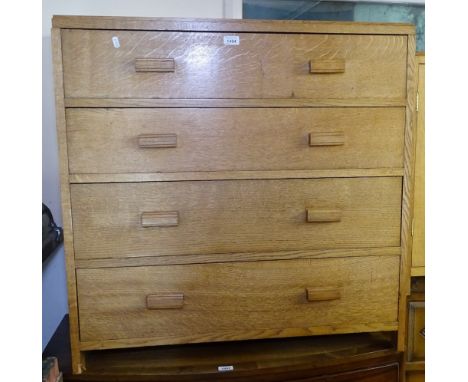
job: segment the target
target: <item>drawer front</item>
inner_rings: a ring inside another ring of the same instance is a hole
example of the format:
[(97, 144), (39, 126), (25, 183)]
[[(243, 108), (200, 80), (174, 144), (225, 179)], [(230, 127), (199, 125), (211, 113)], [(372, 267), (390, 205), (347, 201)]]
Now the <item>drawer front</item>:
[(244, 170), (283, 170), (403, 167), (405, 108), (308, 108), (290, 109), (273, 108), (257, 109), (253, 108), (189, 109), (67, 109), (67, 130), (70, 173), (112, 173)]
[(341, 98), (396, 98), (401, 99), (406, 97), (406, 70), (407, 36), (361, 35), (330, 35), (233, 33), (239, 37), (239, 45), (226, 45), (223, 33), (158, 32), (86, 30), (62, 30), (62, 41), (65, 93), (65, 97), (130, 98)]
[(314, 330), (325, 332), (349, 331), (351, 325), (365, 325), (375, 330), (396, 323), (397, 317), (399, 256), (371, 256), (366, 257), (227, 263), (117, 268), (77, 269), (77, 276), (81, 341), (92, 341), (147, 338), (149, 343), (162, 344), (193, 342), (314, 334)]
[(272, 252), (295, 249), (350, 248), (400, 246), (401, 177), (383, 177), (379, 178), (298, 179), (290, 180), (246, 180), (87, 184), (71, 184), (75, 256), (80, 259), (222, 253), (243, 252)]

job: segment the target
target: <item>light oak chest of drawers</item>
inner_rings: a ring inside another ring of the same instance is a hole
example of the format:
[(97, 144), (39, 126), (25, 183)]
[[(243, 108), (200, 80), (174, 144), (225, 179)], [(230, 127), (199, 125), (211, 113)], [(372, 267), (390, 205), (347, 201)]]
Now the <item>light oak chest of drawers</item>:
[(78, 374), (85, 366), (85, 351), (125, 347), (375, 331), (398, 331), (399, 349), (404, 350), (404, 318), (408, 288), (413, 158), (414, 28), (408, 25), (312, 22), (208, 20), (57, 16), (52, 20), (58, 132), (60, 147), (63, 210), (68, 279), (73, 366)]

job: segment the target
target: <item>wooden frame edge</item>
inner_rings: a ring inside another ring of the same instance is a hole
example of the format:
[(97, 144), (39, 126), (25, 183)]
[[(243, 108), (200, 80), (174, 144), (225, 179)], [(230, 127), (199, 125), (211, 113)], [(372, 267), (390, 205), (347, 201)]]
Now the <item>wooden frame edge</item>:
[(70, 192), (66, 130), (63, 78), (62, 53), (61, 44), (61, 29), (52, 27), (51, 31), (54, 77), (56, 120), (57, 135), (59, 150), (60, 182), (60, 188), (64, 236), (64, 243), (66, 266), (68, 297), (72, 367), (73, 373), (78, 374), (85, 370), (85, 361), (84, 354), (80, 350), (78, 304), (76, 285), (75, 260), (74, 255), (73, 235)]
[(272, 252), (223, 253), (202, 255), (192, 255), (188, 254), (184, 255), (154, 256), (115, 258), (79, 259), (75, 261), (76, 269), (85, 269), (130, 267), (149, 266), (180, 265), (220, 263), (245, 262), (270, 261), (285, 261), (299, 259), (316, 259), (350, 257), (395, 256), (400, 256), (401, 252), (401, 247), (378, 247), (380, 248), (344, 249), (300, 250)]
[[(57, 28), (78, 29), (117, 29), (140, 30), (175, 31), (206, 32), (245, 32), (268, 33), (295, 33), (338, 34), (390, 34), (401, 35), (416, 34), (414, 25), (407, 23), (387, 23), (343, 21), (279, 20), (245, 19), (186, 18), (138, 17), (106, 16), (88, 16), (54, 15), (52, 19), (52, 25)], [(373, 30), (369, 32), (368, 25), (373, 25)]]
[[(398, 322), (384, 322), (380, 323), (354, 324), (353, 325), (336, 327), (334, 326), (319, 326), (307, 328), (266, 329), (260, 330), (255, 330), (247, 334), (248, 340), (255, 339), (286, 338), (308, 336), (324, 335), (343, 334), (365, 332), (372, 332), (393, 331), (397, 330)], [(227, 331), (211, 337), (207, 336), (202, 340), (192, 340), (197, 337), (192, 338), (182, 337), (178, 338), (170, 337), (170, 341), (166, 338), (144, 338), (116, 339), (89, 341), (82, 341), (82, 349), (89, 351), (94, 350), (105, 350), (117, 348), (125, 348), (151, 346), (166, 345), (174, 345), (191, 343), (220, 342), (224, 342), (228, 338), (233, 337), (231, 332)]]
[(301, 98), (290, 99), (284, 98), (267, 98), (263, 99), (253, 98), (214, 98), (210, 99), (202, 98), (197, 99), (193, 98), (95, 98), (65, 98), (65, 107), (70, 108), (109, 108), (113, 107), (118, 108), (225, 108), (327, 108), (331, 107), (348, 108), (346, 107), (375, 108), (406, 107), (406, 99), (394, 98), (382, 98), (378, 99), (372, 98), (335, 99)]
[(410, 294), (411, 260), (412, 238), (411, 234), (413, 197), (413, 184), (415, 157), (415, 141), (414, 137), (415, 121), (416, 81), (416, 65), (415, 50), (416, 46), (415, 35), (408, 35), (407, 44), (407, 100), (405, 130), (404, 165), (404, 170), (402, 194), (401, 233), (401, 252), (400, 275), (399, 320), (398, 338), (397, 349), (403, 353), (406, 349), (407, 318), (407, 298)]
[(69, 174), (69, 182), (73, 184), (88, 183), (111, 183), (156, 182), (195, 181), (218, 180), (253, 180), (266, 179), (270, 180), (287, 179), (308, 179), (331, 178), (379, 177), (402, 177), (404, 174), (404, 168), (377, 168), (373, 169), (340, 169), (318, 170), (252, 170), (232, 171), (228, 170), (222, 171), (177, 172), (137, 173), (121, 173), (109, 174), (105, 173), (97, 174)]

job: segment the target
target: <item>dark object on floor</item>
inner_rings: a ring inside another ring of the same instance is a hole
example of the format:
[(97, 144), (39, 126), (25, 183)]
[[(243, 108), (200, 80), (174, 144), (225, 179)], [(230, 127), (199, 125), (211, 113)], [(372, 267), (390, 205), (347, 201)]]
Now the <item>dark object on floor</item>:
[(60, 245), (63, 241), (63, 229), (57, 226), (54, 220), (51, 212), (49, 208), (42, 202), (42, 262), (44, 262)]
[(140, 381), (168, 382), (183, 381), (233, 381), (292, 382), (396, 382), (401, 380), (401, 354), (394, 349), (391, 339), (382, 334), (355, 334), (236, 342), (164, 346), (135, 349), (126, 349), (89, 352), (87, 356), (87, 370), (81, 375), (71, 375), (70, 350), (68, 327), (68, 316), (65, 316), (42, 355), (57, 354), (64, 376), (64, 381), (80, 381), (84, 382), (113, 381), (127, 382)]
[(54, 334), (45, 348), (42, 354), (42, 358), (44, 359), (48, 357), (56, 357), (60, 364), (60, 368), (63, 373), (66, 374), (71, 372), (70, 340), (69, 337), (69, 317), (67, 313), (62, 319)]
[(42, 360), (42, 381), (45, 382), (62, 382), (63, 378), (62, 374), (59, 370), (58, 361), (56, 357), (48, 357)]

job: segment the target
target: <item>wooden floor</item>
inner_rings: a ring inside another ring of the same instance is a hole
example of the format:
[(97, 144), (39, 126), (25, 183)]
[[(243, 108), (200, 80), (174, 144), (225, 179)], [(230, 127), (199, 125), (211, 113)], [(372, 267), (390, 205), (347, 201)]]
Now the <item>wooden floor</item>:
[[(372, 334), (360, 334), (294, 338), (286, 339), (186, 345), (182, 346), (166, 346), (132, 349), (89, 352), (87, 358), (87, 369), (84, 374), (77, 376), (71, 375), (69, 342), (68, 337), (68, 317), (66, 316), (42, 356), (56, 355), (59, 360), (59, 365), (65, 376), (64, 381), (230, 381), (379, 381), (383, 382), (398, 380), (400, 354), (395, 351), (390, 337), (382, 333)], [(233, 367), (231, 371), (219, 372), (221, 366)], [(357, 375), (355, 370), (361, 370)]]

